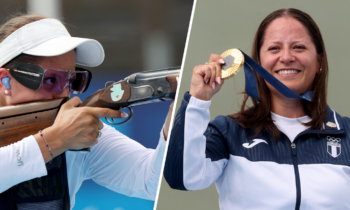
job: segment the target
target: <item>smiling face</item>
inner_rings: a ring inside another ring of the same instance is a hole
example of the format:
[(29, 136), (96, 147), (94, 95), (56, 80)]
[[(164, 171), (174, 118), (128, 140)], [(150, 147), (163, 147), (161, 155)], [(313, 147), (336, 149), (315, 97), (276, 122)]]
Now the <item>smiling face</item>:
[[(317, 55), (316, 48), (311, 38), (307, 29), (300, 22), (293, 18), (288, 16), (278, 18), (272, 21), (266, 29), (260, 51), (260, 62), (262, 66), (281, 82), (294, 91), (299, 94), (303, 93), (310, 89), (316, 74), (320, 72), (321, 65), (320, 60), (320, 55)], [(267, 83), (268, 86), (272, 95), (281, 95), (277, 90)]]
[[(37, 90), (33, 90), (23, 86), (18, 82), (3, 68), (0, 69), (0, 81), (4, 77), (10, 77), (10, 84), (11, 88), (8, 90), (2, 83), (0, 86), (2, 97), (2, 105), (13, 105), (27, 102), (52, 99), (65, 97), (69, 97), (69, 91), (66, 89), (59, 93), (50, 93), (44, 90), (42, 86)], [(76, 59), (76, 55), (73, 49), (72, 51), (66, 53), (58, 56), (48, 57), (42, 57), (37, 64), (41, 66), (45, 69), (52, 69), (71, 70), (75, 70)], [(6, 90), (10, 93), (8, 94), (4, 94)]]

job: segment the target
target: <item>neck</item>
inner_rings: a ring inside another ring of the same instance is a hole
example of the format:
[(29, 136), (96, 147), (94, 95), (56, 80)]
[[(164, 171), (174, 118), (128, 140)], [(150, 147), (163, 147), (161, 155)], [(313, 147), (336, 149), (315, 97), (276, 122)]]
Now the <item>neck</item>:
[(305, 116), (306, 114), (304, 110), (302, 99), (288, 98), (282, 95), (277, 95), (271, 94), (271, 104), (272, 106), (271, 111), (274, 113), (284, 117), (291, 118), (297, 118)]

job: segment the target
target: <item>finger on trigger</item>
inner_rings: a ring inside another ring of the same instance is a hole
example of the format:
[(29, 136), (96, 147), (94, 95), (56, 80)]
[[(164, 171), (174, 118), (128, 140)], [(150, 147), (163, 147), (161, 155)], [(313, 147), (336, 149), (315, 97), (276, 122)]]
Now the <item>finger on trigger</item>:
[(107, 108), (93, 107), (89, 107), (90, 109), (89, 111), (94, 117), (99, 118), (124, 118), (128, 116), (128, 114), (124, 112), (116, 110), (114, 110)]

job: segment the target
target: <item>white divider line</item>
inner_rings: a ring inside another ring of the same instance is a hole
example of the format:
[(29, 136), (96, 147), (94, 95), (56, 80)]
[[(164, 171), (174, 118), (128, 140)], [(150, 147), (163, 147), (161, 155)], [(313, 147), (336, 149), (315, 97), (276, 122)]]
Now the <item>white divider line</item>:
[(179, 97), (179, 93), (181, 82), (183, 70), (184, 65), (189, 41), (190, 40), (190, 36), (192, 25), (194, 15), (196, 6), (197, 0), (194, 0), (194, 1), (191, 14), (190, 22), (188, 30), (186, 42), (182, 60), (181, 69), (181, 71), (179, 77), (179, 82), (177, 88), (177, 92), (174, 103), (173, 112), (171, 117), (171, 121), (169, 127), (168, 135), (167, 140), (167, 145), (165, 149), (162, 165), (161, 172), (159, 179), (157, 193), (155, 201), (153, 210), (156, 210), (157, 205), (160, 191), (162, 179), (163, 179), (163, 174), (165, 162), (165, 157), (166, 157), (169, 144), (169, 142), (171, 135), (171, 129), (173, 124), (175, 113), (176, 108), (177, 100)]

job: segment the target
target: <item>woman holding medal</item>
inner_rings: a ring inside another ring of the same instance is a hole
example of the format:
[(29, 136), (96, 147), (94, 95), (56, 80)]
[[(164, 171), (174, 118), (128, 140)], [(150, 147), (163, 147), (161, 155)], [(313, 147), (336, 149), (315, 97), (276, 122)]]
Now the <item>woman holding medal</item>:
[[(193, 71), (190, 92), (186, 93), (176, 116), (169, 144), (164, 173), (165, 177), (171, 188), (186, 190), (197, 190), (206, 188), (215, 182), (219, 197), (220, 209), (350, 209), (350, 181), (350, 143), (348, 127), (350, 123), (349, 119), (342, 117), (326, 105), (326, 97), (328, 66), (325, 48), (319, 28), (309, 15), (297, 9), (280, 9), (269, 14), (261, 23), (256, 33), (251, 57), (270, 73), (263, 77), (256, 73), (254, 77), (247, 81), (246, 92), (240, 112), (229, 116), (219, 116), (210, 122), (209, 106), (211, 97), (218, 92), (223, 84), (221, 72), (222, 65), (226, 63), (225, 58), (218, 55), (211, 55), (208, 64), (196, 66)], [(252, 97), (253, 106), (247, 107), (248, 97)], [(266, 82), (271, 76), (278, 81), (270, 83)], [(292, 91), (295, 97), (285, 97)], [(246, 75), (251, 71), (245, 68)]]
[[(76, 193), (85, 179), (92, 179), (97, 183), (119, 193), (144, 199), (155, 200), (161, 166), (166, 142), (167, 127), (170, 120), (168, 116), (164, 129), (161, 133), (157, 150), (148, 149), (120, 133), (110, 126), (103, 123), (98, 119), (102, 117), (121, 118), (127, 117), (126, 113), (105, 108), (91, 107), (77, 107), (81, 102), (78, 97), (74, 97), (62, 106), (53, 125), (32, 136), (29, 136), (14, 144), (0, 148), (1, 163), (0, 186), (0, 209), (73, 209)], [(67, 97), (72, 93), (79, 94), (87, 89), (91, 76), (88, 70), (76, 67), (76, 63), (83, 66), (98, 66), (104, 60), (104, 50), (100, 43), (95, 40), (75, 37), (71, 37), (67, 30), (60, 21), (36, 15), (23, 15), (11, 19), (0, 28), (0, 106), (6, 106), (35, 101)], [(44, 70), (43, 79), (38, 86), (32, 87), (35, 83), (30, 76), (36, 75), (38, 70)], [(77, 150), (91, 146), (91, 152), (83, 153), (68, 150)], [(20, 74), (15, 78), (14, 73)]]

